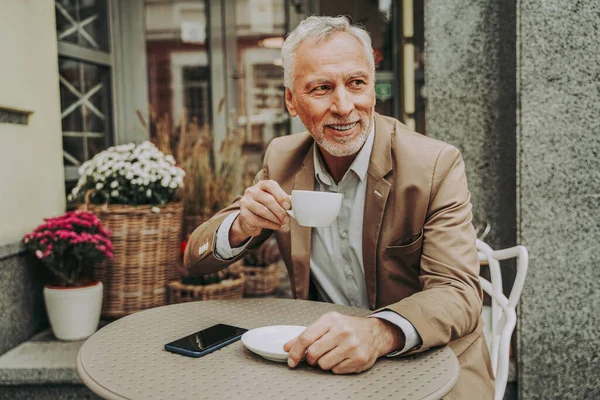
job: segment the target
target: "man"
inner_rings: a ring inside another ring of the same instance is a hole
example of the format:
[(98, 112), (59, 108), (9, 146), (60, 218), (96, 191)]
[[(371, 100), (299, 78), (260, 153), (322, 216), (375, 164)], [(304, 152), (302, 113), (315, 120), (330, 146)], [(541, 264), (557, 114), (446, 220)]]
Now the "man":
[[(471, 218), (471, 204), (461, 154), (454, 147), (410, 131), (398, 121), (375, 113), (374, 75), (375, 70), (370, 38), (364, 30), (351, 26), (345, 18), (311, 17), (301, 23), (287, 38), (282, 49), (287, 108), (292, 117), (299, 116), (309, 132), (275, 139), (267, 148), (263, 169), (258, 175), (255, 185), (245, 190), (243, 197), (198, 228), (191, 237), (185, 256), (185, 264), (191, 274), (203, 274), (216, 271), (238, 259), (246, 248), (258, 246), (271, 234), (275, 235), (290, 276), (294, 297), (301, 299), (315, 299), (377, 310), (370, 317), (360, 318), (331, 313), (323, 316), (284, 347), (289, 353), (288, 363), (293, 369), (305, 355), (308, 363), (339, 374), (360, 372), (370, 368), (379, 357), (409, 354), (448, 344), (455, 352), (461, 365), (460, 379), (448, 398), (493, 398), (493, 377), (480, 319), (482, 294), (478, 279), (479, 267)], [(342, 209), (332, 227), (311, 229), (300, 226), (286, 215), (292, 189), (339, 192), (344, 194)]]

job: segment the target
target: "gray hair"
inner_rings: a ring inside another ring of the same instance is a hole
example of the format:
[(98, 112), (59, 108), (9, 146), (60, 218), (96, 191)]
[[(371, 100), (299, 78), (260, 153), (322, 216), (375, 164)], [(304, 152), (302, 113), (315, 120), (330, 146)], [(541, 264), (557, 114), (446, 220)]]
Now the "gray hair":
[(315, 16), (311, 16), (301, 22), (287, 37), (282, 47), (282, 52), (284, 75), (284, 86), (293, 91), (293, 83), (295, 76), (295, 52), (301, 43), (305, 40), (313, 38), (319, 43), (329, 40), (334, 33), (341, 32), (347, 32), (358, 40), (362, 45), (365, 51), (367, 57), (372, 67), (372, 72), (374, 75), (375, 69), (374, 56), (370, 37), (368, 32), (360, 27), (351, 25), (348, 19), (343, 16), (337, 17)]

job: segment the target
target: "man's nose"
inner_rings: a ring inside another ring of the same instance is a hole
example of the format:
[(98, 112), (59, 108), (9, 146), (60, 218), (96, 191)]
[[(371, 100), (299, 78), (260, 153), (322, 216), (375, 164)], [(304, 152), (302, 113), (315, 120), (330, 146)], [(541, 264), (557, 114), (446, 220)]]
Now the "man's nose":
[(341, 116), (346, 116), (350, 114), (354, 109), (354, 102), (351, 94), (344, 88), (337, 88), (334, 94), (333, 101), (331, 106), (330, 111)]

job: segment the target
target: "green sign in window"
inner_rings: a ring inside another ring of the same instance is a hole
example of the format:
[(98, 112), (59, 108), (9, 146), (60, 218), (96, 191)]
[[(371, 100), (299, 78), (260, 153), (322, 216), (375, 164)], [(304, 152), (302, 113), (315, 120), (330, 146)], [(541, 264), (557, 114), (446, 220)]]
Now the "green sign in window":
[(375, 87), (375, 91), (377, 100), (384, 101), (386, 101), (392, 97), (392, 87), (391, 83), (387, 82), (382, 82), (380, 83), (376, 83)]

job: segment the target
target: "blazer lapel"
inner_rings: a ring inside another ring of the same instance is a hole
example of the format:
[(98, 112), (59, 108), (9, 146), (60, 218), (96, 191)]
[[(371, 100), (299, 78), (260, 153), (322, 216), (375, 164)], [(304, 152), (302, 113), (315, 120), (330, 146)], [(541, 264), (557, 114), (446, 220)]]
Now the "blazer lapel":
[[(293, 266), (293, 282), (295, 289), (295, 297), (299, 299), (307, 299), (308, 297), (310, 278), (310, 262), (311, 240), (311, 227), (301, 227), (294, 218), (291, 218), (290, 224), (291, 244), (291, 255)], [(304, 160), (303, 166), (296, 175), (293, 188), (299, 190), (314, 190), (314, 166), (313, 151), (311, 147)]]
[(372, 309), (376, 308), (377, 288), (377, 280), (376, 265), (378, 241), (386, 204), (391, 187), (390, 182), (383, 178), (392, 170), (391, 142), (394, 126), (381, 119), (379, 114), (375, 114), (375, 137), (369, 165), (365, 198), (365, 206), (363, 218), (363, 261), (368, 299)]

